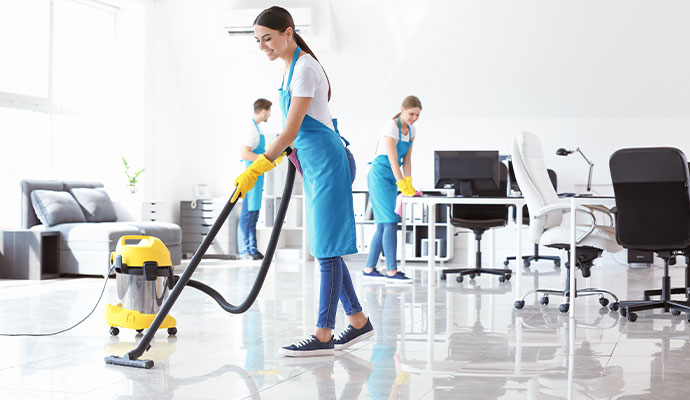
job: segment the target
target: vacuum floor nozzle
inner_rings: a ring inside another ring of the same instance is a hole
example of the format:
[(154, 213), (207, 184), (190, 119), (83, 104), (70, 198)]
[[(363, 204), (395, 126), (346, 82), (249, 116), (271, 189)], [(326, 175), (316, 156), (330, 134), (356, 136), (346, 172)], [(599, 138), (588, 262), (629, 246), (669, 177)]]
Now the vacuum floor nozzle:
[(125, 354), (123, 357), (113, 356), (105, 357), (104, 359), (107, 364), (109, 364), (125, 366), (148, 369), (152, 368), (154, 364), (153, 360), (135, 359), (130, 359), (129, 354)]

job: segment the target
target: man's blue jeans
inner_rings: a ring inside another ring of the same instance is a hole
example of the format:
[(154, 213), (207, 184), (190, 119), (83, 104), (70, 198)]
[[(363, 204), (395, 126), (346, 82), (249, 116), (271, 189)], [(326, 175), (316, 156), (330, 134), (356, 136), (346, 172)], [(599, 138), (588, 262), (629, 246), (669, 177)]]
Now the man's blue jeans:
[(369, 254), (364, 267), (371, 268), (376, 268), (382, 250), (386, 260), (386, 267), (388, 271), (397, 270), (397, 263), (396, 259), (397, 255), (397, 223), (377, 223), (377, 229), (372, 239)]
[(243, 198), (242, 204), (242, 208), (238, 225), (238, 250), (239, 254), (254, 254), (258, 253), (257, 247), (256, 230), (256, 226), (259, 215), (259, 210), (253, 211), (248, 211), (248, 202)]
[(358, 300), (353, 286), (349, 271), (342, 257), (331, 257), (329, 258), (318, 258), (321, 268), (320, 298), (317, 327), (322, 328), (334, 329), (338, 300), (340, 300), (347, 316), (363, 311)]

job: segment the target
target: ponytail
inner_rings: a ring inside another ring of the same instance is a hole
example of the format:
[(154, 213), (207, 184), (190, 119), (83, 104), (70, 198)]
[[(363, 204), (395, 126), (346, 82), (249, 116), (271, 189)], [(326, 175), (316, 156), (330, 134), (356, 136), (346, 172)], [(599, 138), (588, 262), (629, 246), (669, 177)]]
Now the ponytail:
[(330, 81), (327, 75), (325, 70), (312, 50), (308, 46), (302, 37), (295, 31), (293, 26), (293, 36), (298, 46), (303, 50), (312, 56), (321, 66), (327, 79), (328, 85), (329, 86), (328, 91), (328, 99), (330, 102), (331, 94), (331, 90)]

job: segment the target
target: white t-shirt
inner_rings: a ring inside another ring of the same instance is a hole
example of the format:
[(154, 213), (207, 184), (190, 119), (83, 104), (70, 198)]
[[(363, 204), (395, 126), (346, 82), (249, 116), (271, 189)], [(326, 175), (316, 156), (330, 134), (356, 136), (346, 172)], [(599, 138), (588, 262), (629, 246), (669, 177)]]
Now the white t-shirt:
[(328, 105), (328, 93), (329, 85), (324, 71), (320, 64), (310, 54), (304, 54), (296, 61), (291, 82), (289, 88), (292, 97), (308, 97), (312, 99), (306, 114), (334, 130), (331, 116)]
[[(251, 119), (247, 128), (247, 132), (240, 144), (247, 146), (251, 149), (255, 148), (259, 145), (260, 139), (260, 134), (262, 134), (260, 127), (260, 124), (255, 125), (255, 124)], [(258, 131), (257, 129), (258, 126)]]
[[(382, 144), (385, 137), (390, 137), (395, 139), (397, 145), (399, 138), (399, 131), (397, 121), (397, 119), (387, 122), (383, 129), (378, 142), (375, 157), (377, 157), (380, 155), (387, 155), (386, 149), (384, 145)], [(414, 126), (409, 126), (409, 132), (405, 135), (401, 135), (400, 138), (403, 142), (408, 142), (415, 137), (416, 129)]]

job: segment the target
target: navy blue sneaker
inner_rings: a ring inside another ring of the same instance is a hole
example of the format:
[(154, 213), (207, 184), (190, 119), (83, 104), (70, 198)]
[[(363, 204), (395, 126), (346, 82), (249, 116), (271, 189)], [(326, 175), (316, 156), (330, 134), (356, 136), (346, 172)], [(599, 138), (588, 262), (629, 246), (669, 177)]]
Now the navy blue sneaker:
[(325, 343), (318, 340), (314, 334), (309, 337), (299, 342), (281, 348), (279, 354), (290, 357), (330, 356), (334, 356), (334, 341), (332, 336), (330, 341)]
[(365, 271), (363, 271), (363, 277), (369, 280), (378, 280), (378, 278), (384, 278), (384, 275), (379, 272), (375, 267), (370, 273), (368, 273)]
[(398, 271), (395, 275), (391, 276), (391, 275), (386, 274), (386, 283), (389, 284), (408, 284), (413, 283), (414, 279), (406, 276), (403, 272)]
[(374, 332), (373, 327), (368, 319), (366, 324), (361, 328), (357, 329), (350, 325), (343, 331), (334, 340), (334, 346), (336, 350), (343, 350), (357, 343), (372, 337), (374, 336)]

